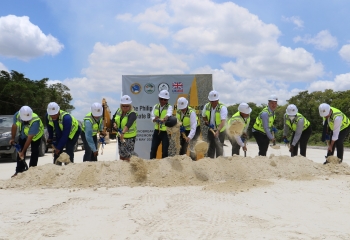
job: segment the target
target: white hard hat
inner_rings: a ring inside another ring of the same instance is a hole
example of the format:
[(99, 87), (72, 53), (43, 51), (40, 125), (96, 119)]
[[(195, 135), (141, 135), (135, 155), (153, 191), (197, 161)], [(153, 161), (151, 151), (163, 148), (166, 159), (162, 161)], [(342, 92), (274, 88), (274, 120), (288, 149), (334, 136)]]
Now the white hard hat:
[(131, 97), (127, 95), (123, 95), (125, 96), (122, 96), (121, 100), (121, 104), (131, 104), (132, 102)]
[(47, 111), (48, 115), (55, 115), (59, 112), (60, 108), (56, 102), (51, 102), (48, 104)]
[(177, 108), (181, 110), (186, 108), (188, 105), (188, 100), (186, 98), (182, 97), (180, 97), (177, 102)]
[(276, 95), (270, 95), (268, 99), (268, 101), (276, 101), (277, 103), (278, 99)]
[(219, 93), (217, 91), (213, 90), (209, 93), (208, 97), (209, 101), (215, 101), (219, 100)]
[(20, 110), (19, 109), (20, 117), (23, 121), (28, 121), (32, 119), (32, 113), (33, 113), (32, 109), (28, 106), (22, 106)]
[(246, 114), (250, 114), (252, 110), (247, 103), (241, 102), (243, 103), (239, 104), (238, 109), (238, 111), (243, 113)]
[(287, 115), (296, 115), (298, 113), (298, 109), (297, 108), (294, 104), (290, 104), (289, 106), (288, 104), (286, 111)]
[(168, 91), (167, 90), (164, 90), (160, 91), (160, 92), (158, 96), (160, 98), (166, 99), (170, 99), (170, 96)]
[(320, 103), (319, 109), (319, 113), (321, 117), (327, 117), (325, 116), (329, 115), (330, 111), (330, 105), (326, 103), (322, 103), (321, 105)]
[(100, 117), (103, 113), (103, 109), (101, 104), (97, 102), (96, 102), (92, 104), (91, 107), (91, 111), (92, 115), (96, 117)]

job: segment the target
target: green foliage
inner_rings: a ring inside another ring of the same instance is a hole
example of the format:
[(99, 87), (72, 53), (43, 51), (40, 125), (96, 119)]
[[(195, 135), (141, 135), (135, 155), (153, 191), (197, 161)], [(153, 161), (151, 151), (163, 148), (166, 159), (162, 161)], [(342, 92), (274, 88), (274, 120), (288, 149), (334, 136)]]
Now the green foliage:
[(39, 115), (43, 119), (46, 113), (48, 103), (53, 101), (58, 103), (63, 110), (72, 110), (75, 108), (70, 103), (72, 100), (68, 87), (60, 83), (55, 84), (48, 86), (47, 83), (49, 79), (47, 77), (40, 80), (31, 80), (27, 78), (23, 74), (12, 70), (10, 73), (5, 71), (0, 71), (0, 111), (2, 115), (12, 115), (19, 110), (22, 106), (26, 105), (31, 107), (35, 113)]

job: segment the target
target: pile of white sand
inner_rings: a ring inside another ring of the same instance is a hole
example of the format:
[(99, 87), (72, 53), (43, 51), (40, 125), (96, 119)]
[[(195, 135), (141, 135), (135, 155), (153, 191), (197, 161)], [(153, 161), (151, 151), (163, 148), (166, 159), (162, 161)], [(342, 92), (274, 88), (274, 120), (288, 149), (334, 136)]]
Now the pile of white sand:
[(296, 180), (310, 180), (315, 179), (320, 176), (326, 176), (334, 174), (341, 175), (350, 175), (350, 167), (346, 164), (322, 164), (314, 162), (303, 157), (274, 156), (266, 157), (255, 157), (255, 158), (236, 156), (228, 157), (222, 157), (215, 159), (205, 158), (198, 161), (193, 161), (188, 157), (184, 155), (171, 157), (159, 160), (145, 160), (133, 156), (130, 162), (118, 161), (111, 162), (111, 161), (72, 163), (65, 166), (60, 166), (48, 164), (32, 168), (25, 172), (18, 175), (14, 178), (7, 180), (0, 181), (0, 189), (15, 188), (83, 188), (131, 186), (157, 186), (155, 187), (210, 185), (220, 191), (227, 188), (234, 189), (253, 187), (268, 183), (268, 179), (276, 179), (280, 178)]

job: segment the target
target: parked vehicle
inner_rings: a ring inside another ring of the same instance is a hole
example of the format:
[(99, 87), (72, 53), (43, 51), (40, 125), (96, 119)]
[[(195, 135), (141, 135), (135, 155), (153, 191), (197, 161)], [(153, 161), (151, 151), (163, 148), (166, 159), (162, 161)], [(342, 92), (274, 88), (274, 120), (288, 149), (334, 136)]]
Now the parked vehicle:
[[(0, 115), (0, 157), (10, 156), (12, 160), (13, 161), (17, 161), (17, 153), (15, 147), (10, 145), (9, 143), (11, 139), (11, 131), (13, 120), (13, 115)], [(46, 145), (46, 139), (44, 135), (42, 136), (39, 152), (39, 157), (41, 157), (45, 155)], [(16, 142), (18, 142), (19, 133), (17, 131), (15, 139)], [(27, 153), (30, 153), (30, 146), (27, 150)]]

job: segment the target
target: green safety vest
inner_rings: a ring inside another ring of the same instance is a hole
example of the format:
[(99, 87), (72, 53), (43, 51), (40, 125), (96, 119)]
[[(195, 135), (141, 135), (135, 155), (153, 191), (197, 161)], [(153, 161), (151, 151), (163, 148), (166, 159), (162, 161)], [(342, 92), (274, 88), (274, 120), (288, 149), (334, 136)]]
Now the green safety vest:
[(253, 128), (261, 132), (266, 133), (263, 127), (262, 118), (261, 120), (261, 115), (263, 112), (267, 112), (268, 114), (269, 121), (268, 126), (270, 129), (273, 126), (275, 118), (275, 116), (273, 112), (269, 112), (268, 107), (265, 107), (259, 114), (253, 126)]
[(100, 129), (100, 127), (103, 122), (103, 118), (101, 116), (99, 121), (96, 121), (94, 117), (93, 117), (91, 112), (90, 112), (84, 117), (82, 125), (82, 129), (85, 133), (85, 120), (89, 120), (91, 122), (92, 126), (92, 136), (96, 136)]
[[(166, 116), (168, 108), (170, 105), (168, 104), (164, 105), (164, 106), (161, 112), (160, 113), (160, 108), (161, 108), (160, 104), (156, 104), (155, 107), (154, 111), (154, 115), (159, 117), (159, 119), (164, 119)], [(158, 129), (162, 131), (166, 131), (166, 127), (164, 123), (163, 124), (162, 123), (160, 128), (160, 126), (157, 122), (155, 122), (154, 129)]]
[[(77, 131), (79, 126), (79, 123), (73, 116), (66, 112), (62, 110), (60, 110), (60, 114), (58, 120), (59, 126), (61, 131), (63, 131), (63, 117), (68, 114), (69, 115), (71, 116), (72, 120), (72, 125), (70, 131), (69, 138), (72, 139)], [(53, 121), (50, 115), (48, 115), (48, 124), (54, 128), (55, 128)]]
[[(221, 109), (224, 105), (220, 102), (219, 101), (217, 107), (216, 105), (215, 114), (215, 128), (217, 129), (220, 124), (221, 124), (221, 120), (220, 113)], [(205, 114), (209, 122), (210, 122), (211, 118), (211, 109), (212, 107), (210, 102), (206, 104), (204, 108), (205, 110)], [(219, 131), (222, 132), (225, 130), (226, 126), (222, 126), (224, 127)]]
[[(334, 129), (334, 121), (337, 116), (342, 116), (342, 123), (340, 129), (340, 131), (344, 129), (350, 125), (348, 117), (339, 110), (333, 107), (331, 107), (332, 113), (328, 120), (328, 124), (331, 130), (333, 131)], [(323, 118), (325, 122), (326, 119), (327, 118)]]
[(228, 121), (227, 126), (230, 126), (233, 122), (237, 120), (242, 122), (243, 124), (244, 122), (244, 127), (245, 129), (248, 125), (249, 127), (250, 121), (250, 114), (249, 116), (246, 120), (242, 117), (239, 111), (234, 114), (232, 116)]
[[(188, 108), (186, 112), (183, 117), (183, 119), (181, 119), (181, 110), (177, 110), (176, 116), (178, 120), (182, 122), (182, 126), (186, 127), (185, 128), (185, 130), (191, 130), (190, 116), (192, 112), (196, 112), (195, 111), (193, 108), (189, 107)], [(199, 120), (197, 115), (196, 114), (197, 126), (200, 126), (200, 124), (198, 120)]]
[[(122, 119), (122, 110), (119, 108), (117, 111), (114, 119), (117, 124), (118, 128), (124, 129), (124, 128), (128, 121), (128, 118), (129, 114), (133, 112), (136, 113), (136, 117), (137, 115), (138, 114), (134, 111), (131, 111), (127, 112), (125, 116)], [(137, 134), (137, 123), (136, 119), (130, 128), (129, 128), (127, 132), (124, 133), (124, 138), (131, 138), (136, 136)]]
[[(23, 131), (26, 136), (28, 136), (28, 133), (30, 128), (34, 122), (39, 121), (40, 124), (39, 128), (39, 132), (33, 137), (32, 141), (35, 141), (41, 138), (44, 133), (44, 126), (41, 120), (36, 113), (32, 113), (32, 119), (30, 120), (28, 125), (24, 125), (24, 127)], [(18, 112), (16, 119), (16, 124), (19, 129), (19, 132), (21, 132), (21, 127), (22, 129), (23, 122), (20, 118), (20, 114)]]
[(297, 112), (296, 116), (292, 122), (289, 118), (289, 115), (287, 114), (285, 114), (285, 124), (289, 126), (289, 128), (293, 130), (294, 131), (296, 131), (298, 121), (303, 118), (304, 120), (304, 122), (303, 131), (309, 127), (310, 123), (302, 114), (298, 113)]

